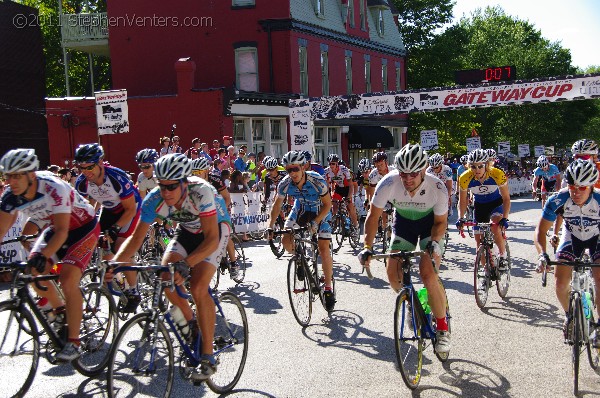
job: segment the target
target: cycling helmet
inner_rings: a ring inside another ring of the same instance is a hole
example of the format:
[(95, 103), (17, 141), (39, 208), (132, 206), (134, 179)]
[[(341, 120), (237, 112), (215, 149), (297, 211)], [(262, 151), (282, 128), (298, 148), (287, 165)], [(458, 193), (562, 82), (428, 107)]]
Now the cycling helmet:
[(468, 155), (462, 155), (460, 158), (460, 163), (464, 164), (468, 162)]
[(201, 158), (194, 159), (192, 162), (192, 169), (193, 171), (198, 170), (209, 170), (211, 165), (210, 166), (210, 162), (207, 158), (203, 157), (199, 157)]
[(377, 162), (383, 161), (387, 161), (388, 158), (386, 153), (384, 152), (378, 152), (374, 154), (372, 158), (372, 162), (373, 164)]
[(98, 163), (104, 156), (104, 151), (101, 145), (97, 143), (93, 143), (91, 144), (85, 144), (79, 145), (75, 152), (75, 163)]
[(263, 162), (266, 169), (275, 169), (278, 165), (277, 159), (269, 156), (269, 157), (264, 159), (264, 162)]
[(154, 149), (147, 148), (138, 152), (136, 156), (136, 161), (138, 164), (145, 163), (155, 163), (159, 156), (158, 152)]
[(4, 173), (29, 172), (38, 170), (39, 166), (39, 161), (34, 149), (26, 149), (21, 148), (8, 151), (0, 160), (0, 171)]
[(549, 162), (546, 156), (542, 155), (540, 155), (536, 162), (536, 166), (542, 168), (549, 166)]
[(311, 162), (312, 158), (312, 153), (311, 155), (310, 151), (304, 151), (302, 152), (307, 162)]
[(173, 154), (169, 154), (159, 158), (155, 165), (155, 174), (158, 180), (180, 180), (185, 178), (191, 174), (192, 168), (192, 163), (184, 154), (178, 153)]
[(485, 150), (488, 155), (490, 162), (491, 160), (495, 160), (497, 159), (497, 155), (495, 150), (493, 149), (487, 149)]
[(593, 163), (581, 160), (576, 160), (569, 165), (564, 174), (567, 181), (569, 185), (586, 186), (593, 186), (598, 180), (599, 173), (596, 167)]
[(419, 171), (427, 166), (427, 155), (419, 144), (406, 144), (396, 155), (394, 161), (395, 165), (399, 172), (408, 173)]
[(339, 164), (339, 166), (345, 166), (345, 162), (342, 160), (344, 159), (340, 159)]
[(577, 140), (572, 146), (571, 149), (573, 155), (598, 155), (598, 146), (595, 141), (587, 139)]
[[(302, 152), (296, 151), (288, 151), (283, 157), (282, 162), (284, 166), (293, 165), (303, 165), (307, 162)], [(331, 154), (330, 157), (332, 156)]]
[(433, 168), (441, 166), (444, 164), (444, 159), (441, 154), (436, 153), (430, 156), (428, 160), (430, 166)]
[(359, 161), (358, 166), (358, 170), (361, 174), (362, 173), (369, 171), (371, 168), (371, 166), (368, 158), (363, 158)]
[(327, 162), (330, 163), (332, 162), (339, 163), (340, 159), (338, 155), (336, 154), (330, 154), (327, 158)]
[(471, 163), (481, 163), (486, 162), (489, 160), (489, 156), (485, 150), (481, 149), (476, 149), (472, 151), (471, 151), (468, 156), (468, 162)]

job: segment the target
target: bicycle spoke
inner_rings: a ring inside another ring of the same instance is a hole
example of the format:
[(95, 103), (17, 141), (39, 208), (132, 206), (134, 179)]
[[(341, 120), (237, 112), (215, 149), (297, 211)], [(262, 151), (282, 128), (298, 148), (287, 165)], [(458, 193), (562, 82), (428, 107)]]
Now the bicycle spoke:
[(313, 293), (309, 284), (309, 273), (308, 268), (302, 264), (300, 258), (294, 257), (289, 261), (288, 268), (288, 274), (287, 278), (288, 288), (288, 295), (294, 316), (300, 325), (305, 326), (309, 324), (312, 312)]
[(474, 269), (474, 289), (476, 302), (479, 308), (483, 308), (487, 301), (490, 284), (489, 265), (489, 257), (488, 252), (482, 244), (477, 250)]
[(398, 365), (403, 379), (406, 385), (411, 389), (417, 388), (420, 382), (423, 358), (424, 342), (422, 334), (422, 320), (417, 316), (413, 317), (410, 293), (409, 289), (403, 289), (397, 297), (394, 318), (394, 334), (396, 354)]

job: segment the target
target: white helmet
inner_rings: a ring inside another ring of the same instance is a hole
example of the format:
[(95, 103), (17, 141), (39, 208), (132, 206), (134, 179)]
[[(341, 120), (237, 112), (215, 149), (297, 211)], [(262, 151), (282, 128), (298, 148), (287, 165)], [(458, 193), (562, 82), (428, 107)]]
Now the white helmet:
[(549, 166), (549, 162), (546, 156), (544, 155), (540, 155), (537, 160), (536, 163), (537, 167), (543, 168)]
[(488, 161), (489, 160), (489, 156), (485, 150), (481, 149), (476, 149), (472, 151), (471, 151), (468, 156), (468, 162), (472, 164), (473, 163), (483, 163)]
[(173, 154), (169, 154), (159, 158), (155, 165), (155, 174), (158, 180), (180, 180), (185, 178), (191, 174), (192, 168), (191, 162), (184, 154), (178, 153)]
[(367, 158), (363, 158), (359, 161), (358, 166), (358, 171), (362, 173), (363, 173), (370, 170), (371, 169), (371, 165), (369, 159)]
[(275, 169), (278, 165), (277, 159), (269, 156), (270, 157), (266, 157), (263, 161), (263, 163), (266, 169)]
[(468, 155), (462, 155), (460, 158), (460, 163), (462, 163), (463, 164), (468, 162)]
[(564, 174), (567, 181), (569, 185), (586, 186), (593, 186), (598, 180), (599, 174), (595, 164), (586, 161), (580, 160), (576, 160), (569, 165)]
[(497, 154), (495, 150), (493, 149), (487, 149), (485, 150), (488, 155), (490, 161), (495, 160), (496, 160), (497, 156)]
[(432, 168), (435, 168), (440, 166), (444, 164), (444, 158), (438, 153), (434, 153), (436, 154), (431, 155), (428, 160), (429, 164)]
[(18, 148), (20, 149), (9, 150), (0, 160), (0, 172), (5, 173), (27, 172), (39, 170), (39, 161), (35, 153), (34, 149), (28, 149)]
[(598, 155), (598, 145), (593, 140), (585, 139), (576, 141), (572, 146), (571, 149), (573, 155)]
[(419, 171), (427, 166), (427, 155), (419, 144), (406, 144), (396, 155), (394, 161), (395, 165), (399, 172), (408, 173)]
[(199, 157), (201, 158), (194, 159), (192, 162), (192, 169), (193, 171), (198, 170), (209, 170), (211, 166), (210, 163), (208, 159), (204, 157)]
[(298, 151), (290, 151), (284, 155), (282, 159), (282, 162), (284, 166), (291, 165), (304, 165), (306, 162), (306, 160), (303, 153)]

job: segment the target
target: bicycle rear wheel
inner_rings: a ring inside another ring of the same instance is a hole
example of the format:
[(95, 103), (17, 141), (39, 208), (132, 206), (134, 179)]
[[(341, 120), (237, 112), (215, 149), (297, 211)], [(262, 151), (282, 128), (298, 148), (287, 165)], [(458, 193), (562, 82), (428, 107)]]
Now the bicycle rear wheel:
[[(593, 341), (587, 341), (587, 350), (588, 358), (591, 368), (598, 374), (600, 374), (600, 348), (593, 348)], [(591, 313), (591, 317), (587, 320), (590, 332), (595, 326), (595, 321), (593, 313), (594, 309), (590, 308)]]
[(576, 397), (578, 394), (579, 372), (580, 356), (582, 345), (582, 321), (581, 300), (578, 295), (573, 298), (571, 304), (572, 312), (573, 316), (571, 320), (572, 324), (572, 365), (573, 387), (573, 392)]
[(238, 268), (238, 271), (235, 277), (231, 277), (237, 284), (242, 283), (245, 277), (247, 263), (247, 259), (244, 252), (242, 240), (236, 235), (232, 236), (234, 247), (236, 255), (236, 260)]
[(345, 238), (345, 236), (348, 232), (345, 226), (345, 222), (342, 216), (338, 215), (337, 214), (334, 221), (336, 226), (334, 232), (335, 238), (337, 245), (336, 250), (335, 248), (336, 253), (341, 247)]
[(411, 301), (411, 290), (404, 288), (397, 296), (394, 315), (394, 333), (396, 357), (402, 377), (407, 387), (411, 389), (416, 389), (420, 383), (423, 358), (424, 342), (422, 333), (423, 321), (417, 313), (417, 311), (413, 311)]
[(503, 272), (498, 271), (499, 276), (496, 282), (497, 291), (500, 297), (504, 299), (508, 292), (510, 286), (511, 276), (512, 261), (510, 255), (509, 245), (507, 240), (505, 240), (505, 244), (507, 265), (507, 270)]
[(479, 308), (484, 308), (487, 301), (489, 289), (491, 283), (489, 270), (491, 260), (490, 252), (484, 245), (480, 245), (477, 250), (474, 268), (474, 289), (476, 302)]
[(213, 342), (214, 352), (217, 359), (217, 371), (206, 383), (213, 392), (221, 394), (227, 393), (233, 389), (241, 377), (245, 364), (247, 356), (248, 344), (248, 325), (245, 311), (243, 306), (239, 299), (232, 292), (226, 292), (221, 294), (218, 301), (220, 306), (217, 310), (214, 343)]
[[(133, 316), (122, 328), (117, 336), (110, 356), (107, 375), (109, 397), (131, 397), (136, 396), (169, 397), (172, 388), (174, 375), (174, 355), (172, 342), (164, 323), (160, 322), (156, 325), (151, 319), (149, 313), (140, 313)], [(159, 327), (155, 335), (155, 326)]]
[(86, 376), (91, 377), (100, 374), (107, 365), (112, 344), (118, 331), (118, 319), (116, 307), (109, 292), (102, 288), (92, 285), (82, 290), (83, 300), (83, 315), (80, 334), (82, 353), (78, 360), (73, 362), (73, 367), (80, 373)]
[(293, 313), (298, 323), (302, 326), (307, 326), (310, 322), (312, 311), (313, 293), (310, 287), (309, 277), (310, 278), (308, 266), (306, 264), (306, 258), (301, 255), (296, 255), (289, 260), (287, 281), (288, 287), (288, 294)]
[(17, 307), (11, 302), (2, 302), (0, 306), (0, 373), (5, 381), (2, 387), (2, 396), (21, 397), (25, 395), (33, 382), (39, 362), (40, 345), (37, 327), (31, 313), (26, 309)]

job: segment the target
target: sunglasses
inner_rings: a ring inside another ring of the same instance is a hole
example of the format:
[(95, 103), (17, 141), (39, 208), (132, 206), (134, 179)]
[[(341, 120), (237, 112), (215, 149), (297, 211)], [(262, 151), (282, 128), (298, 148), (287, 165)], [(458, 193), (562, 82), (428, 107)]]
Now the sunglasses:
[(159, 183), (158, 186), (159, 186), (161, 191), (173, 191), (177, 189), (179, 187), (180, 183), (181, 182), (175, 182), (177, 183), (169, 184), (163, 184)]
[(401, 178), (409, 178), (407, 177), (413, 178), (417, 177), (420, 173), (419, 171), (415, 172), (407, 173), (401, 172), (399, 173)]
[(576, 190), (582, 192), (586, 190), (587, 190), (588, 187), (586, 186), (580, 186), (572, 185), (568, 185), (569, 190), (575, 191)]
[(79, 170), (85, 171), (89, 171), (93, 170), (96, 166), (97, 164), (95, 163), (89, 166), (80, 166), (82, 165), (77, 166)]
[(471, 165), (470, 168), (474, 170), (479, 169), (483, 169), (485, 166), (485, 164), (482, 164), (478, 165)]
[(298, 172), (302, 169), (299, 167), (288, 167), (290, 168), (286, 168), (286, 171), (289, 173), (293, 173)]
[(139, 168), (143, 170), (146, 170), (151, 168), (153, 166), (149, 165), (140, 165)]
[(16, 180), (20, 180), (23, 176), (27, 174), (26, 172), (23, 172), (19, 173), (13, 173), (5, 174), (3, 175), (3, 179), (6, 181), (13, 179)]
[(179, 140), (178, 139), (174, 139), (173, 142), (179, 142)]

